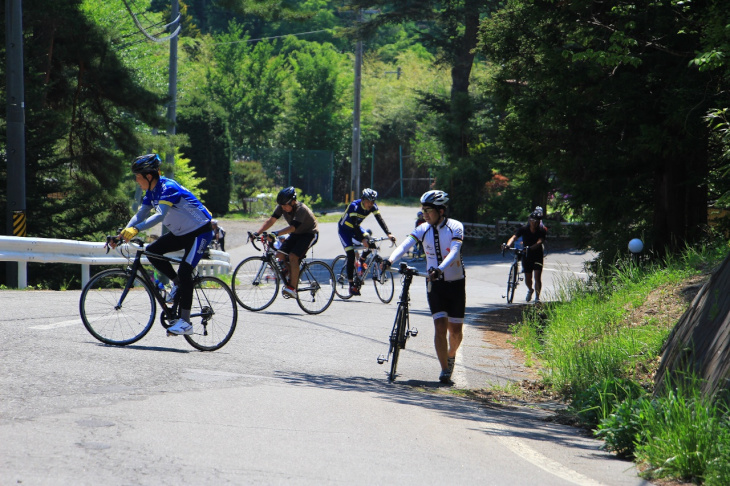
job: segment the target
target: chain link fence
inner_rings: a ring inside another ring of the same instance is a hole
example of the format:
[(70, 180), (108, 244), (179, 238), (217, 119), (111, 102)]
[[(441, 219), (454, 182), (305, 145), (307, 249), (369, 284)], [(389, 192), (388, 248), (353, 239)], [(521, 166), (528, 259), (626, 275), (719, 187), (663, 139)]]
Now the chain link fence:
[(260, 162), (267, 176), (273, 180), (276, 186), (281, 187), (293, 186), (301, 190), (306, 194), (313, 197), (319, 195), (326, 200), (333, 200), (334, 172), (334, 151), (324, 150), (263, 149), (250, 149), (242, 148), (234, 151), (234, 160), (252, 160)]

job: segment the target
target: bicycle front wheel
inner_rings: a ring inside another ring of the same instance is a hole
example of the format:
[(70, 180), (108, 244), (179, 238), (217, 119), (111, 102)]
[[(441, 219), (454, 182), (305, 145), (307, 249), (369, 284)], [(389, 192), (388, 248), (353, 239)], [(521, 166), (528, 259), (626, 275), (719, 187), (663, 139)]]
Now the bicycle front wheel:
[(183, 336), (195, 348), (202, 351), (213, 351), (222, 347), (231, 339), (237, 324), (238, 310), (232, 291), (223, 281), (215, 277), (206, 276), (196, 278), (194, 286), (191, 314), (191, 322), (193, 326), (193, 334)]
[(379, 258), (373, 261), (372, 276), (376, 293), (382, 302), (387, 304), (391, 301), (394, 295), (394, 283), (392, 275), (389, 271), (380, 271), (380, 265), (383, 260)]
[(399, 355), (401, 349), (405, 349), (407, 320), (407, 315), (403, 307), (399, 305), (390, 338), (390, 347), (392, 354), (391, 359), (391, 367), (389, 375), (389, 381), (395, 381)]
[(508, 303), (512, 303), (518, 280), (518, 266), (515, 262), (511, 267), (508, 279), (507, 290), (507, 295), (506, 295)]
[(84, 325), (90, 334), (103, 343), (120, 346), (131, 344), (139, 340), (148, 333), (156, 317), (156, 302), (151, 290), (138, 275), (134, 276), (133, 284), (122, 300), (124, 290), (131, 277), (131, 272), (121, 269), (109, 269), (101, 272), (92, 277), (82, 291), (79, 305), (80, 315)]
[(347, 255), (339, 255), (333, 260), (332, 267), (333, 273), (335, 277), (335, 292), (338, 297), (344, 300), (350, 299), (353, 296), (349, 293), (350, 283), (347, 277)]
[(309, 314), (318, 314), (324, 311), (330, 306), (335, 294), (335, 278), (331, 268), (325, 262), (319, 261), (311, 261), (302, 266), (297, 291), (297, 301), (302, 310)]
[(233, 293), (237, 302), (246, 309), (253, 311), (260, 311), (270, 306), (276, 298), (279, 289), (280, 281), (278, 274), (271, 264), (264, 257), (250, 257), (243, 260), (234, 271), (231, 282)]

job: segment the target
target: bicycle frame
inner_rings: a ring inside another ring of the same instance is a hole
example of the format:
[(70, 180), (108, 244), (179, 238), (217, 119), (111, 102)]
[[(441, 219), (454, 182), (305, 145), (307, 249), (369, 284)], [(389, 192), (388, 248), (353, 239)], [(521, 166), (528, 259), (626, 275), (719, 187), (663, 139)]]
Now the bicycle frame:
[(421, 275), (417, 268), (408, 266), (406, 262), (401, 262), (398, 271), (403, 277), (402, 290), (397, 307), (396, 316), (389, 339), (390, 345), (387, 355), (380, 355), (377, 359), (378, 364), (382, 364), (385, 362), (391, 362), (391, 367), (389, 375), (389, 380), (394, 382), (396, 375), (397, 365), (400, 349), (405, 349), (406, 342), (409, 337), (418, 335), (418, 331), (415, 327), (411, 329), (409, 318), (409, 304), (410, 298), (409, 291), (414, 276), (418, 276), (427, 278), (427, 275)]
[[(257, 251), (263, 252), (261, 256), (254, 256), (246, 258), (240, 262), (234, 271), (232, 280), (234, 295), (241, 306), (252, 311), (261, 311), (273, 303), (277, 296), (280, 284), (286, 281), (287, 272), (282, 270), (283, 266), (287, 271), (290, 265), (280, 266), (280, 261), (276, 256), (277, 250), (273, 247), (270, 234), (263, 233), (255, 238), (249, 231), (249, 240)], [(327, 309), (331, 303), (336, 289), (331, 284), (334, 280), (331, 267), (321, 260), (302, 258), (299, 267), (299, 277), (295, 299), (303, 310), (310, 314), (318, 314)], [(239, 271), (246, 276), (237, 286)], [(265, 284), (274, 279), (275, 290)], [(291, 296), (282, 290), (282, 296), (287, 299)], [(327, 284), (332, 286), (328, 296)], [(256, 243), (257, 239), (262, 244), (260, 248)], [(241, 289), (242, 295), (237, 294)], [(316, 240), (309, 246), (311, 248)]]
[(514, 255), (508, 276), (508, 281), (507, 283), (506, 294), (502, 296), (507, 299), (507, 303), (512, 303), (513, 301), (514, 295), (516, 288), (524, 278), (520, 271), (519, 266), (525, 255), (525, 248), (518, 249), (518, 248), (504, 246), (502, 249), (502, 256), (507, 251), (511, 251)]
[[(358, 279), (362, 282), (366, 281), (368, 277), (372, 274), (373, 270), (373, 262), (379, 255), (379, 251), (380, 249), (378, 243), (385, 240), (389, 240), (389, 237), (380, 237), (378, 238), (371, 238), (370, 241), (374, 245), (370, 248), (370, 253), (366, 259), (366, 268), (361, 276), (355, 275), (352, 277)], [(359, 250), (365, 249), (364, 245), (355, 247), (356, 255), (356, 260), (358, 259), (359, 255), (358, 249)], [(392, 243), (390, 247), (394, 246)]]
[[(259, 236), (263, 248), (259, 248), (256, 244), (253, 234), (249, 231), (249, 235), (252, 246), (258, 251), (263, 252), (263, 257), (264, 259), (255, 279), (254, 280), (255, 283), (260, 283), (266, 268), (266, 263), (269, 263), (276, 273), (278, 279), (282, 282), (286, 281), (285, 277), (282, 273), (279, 265), (279, 261), (276, 257), (277, 250), (268, 240), (268, 233), (263, 233)], [(306, 258), (302, 258), (300, 261), (300, 272), (302, 271), (305, 265)], [(285, 262), (288, 271), (289, 260), (287, 255)], [(306, 291), (312, 289), (301, 289)]]
[[(169, 324), (178, 317), (177, 306), (177, 298), (171, 307), (155, 284), (153, 285), (154, 280), (153, 276), (147, 270), (141, 260), (142, 256), (146, 256), (176, 264), (180, 264), (181, 260), (153, 253), (146, 250), (142, 241), (138, 239), (134, 239), (130, 241), (140, 246), (135, 250), (136, 254), (131, 265), (127, 267), (130, 272), (130, 277), (126, 284), (118, 302), (116, 306), (120, 309), (129, 291), (132, 287), (136, 276), (140, 276), (142, 280), (151, 290), (157, 302), (162, 308), (165, 319), (162, 320), (162, 324), (165, 328), (169, 327)], [(202, 314), (191, 314), (190, 318), (201, 317), (207, 317)], [(194, 270), (193, 278), (194, 282), (198, 275), (197, 270)], [(131, 258), (127, 254), (127, 258)]]

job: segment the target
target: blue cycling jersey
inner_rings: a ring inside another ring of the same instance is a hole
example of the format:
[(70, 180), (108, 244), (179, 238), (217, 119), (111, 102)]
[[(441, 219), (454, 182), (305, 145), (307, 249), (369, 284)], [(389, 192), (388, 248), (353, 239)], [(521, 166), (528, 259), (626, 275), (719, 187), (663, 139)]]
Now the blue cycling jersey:
[(379, 211), (377, 204), (374, 203), (370, 210), (366, 210), (362, 204), (362, 199), (352, 201), (338, 223), (339, 229), (342, 230), (347, 228), (352, 229), (359, 227), (362, 222), (368, 215), (373, 214), (381, 227), (386, 234), (390, 234), (390, 233)]
[(133, 225), (141, 231), (153, 226), (159, 222), (159, 218), (154, 217), (144, 220), (153, 208), (159, 213), (164, 213), (163, 225), (174, 235), (184, 235), (200, 228), (212, 219), (212, 215), (198, 199), (188, 190), (172, 179), (160, 177), (153, 190), (146, 192), (142, 200), (138, 213), (131, 220), (129, 226)]

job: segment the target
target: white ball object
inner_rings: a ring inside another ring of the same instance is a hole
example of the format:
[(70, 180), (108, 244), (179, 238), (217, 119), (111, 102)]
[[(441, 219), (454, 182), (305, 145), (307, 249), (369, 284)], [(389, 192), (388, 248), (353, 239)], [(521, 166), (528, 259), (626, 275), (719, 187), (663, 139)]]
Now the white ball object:
[(633, 253), (640, 253), (643, 249), (643, 243), (640, 239), (636, 238), (630, 241), (628, 245), (628, 249)]

